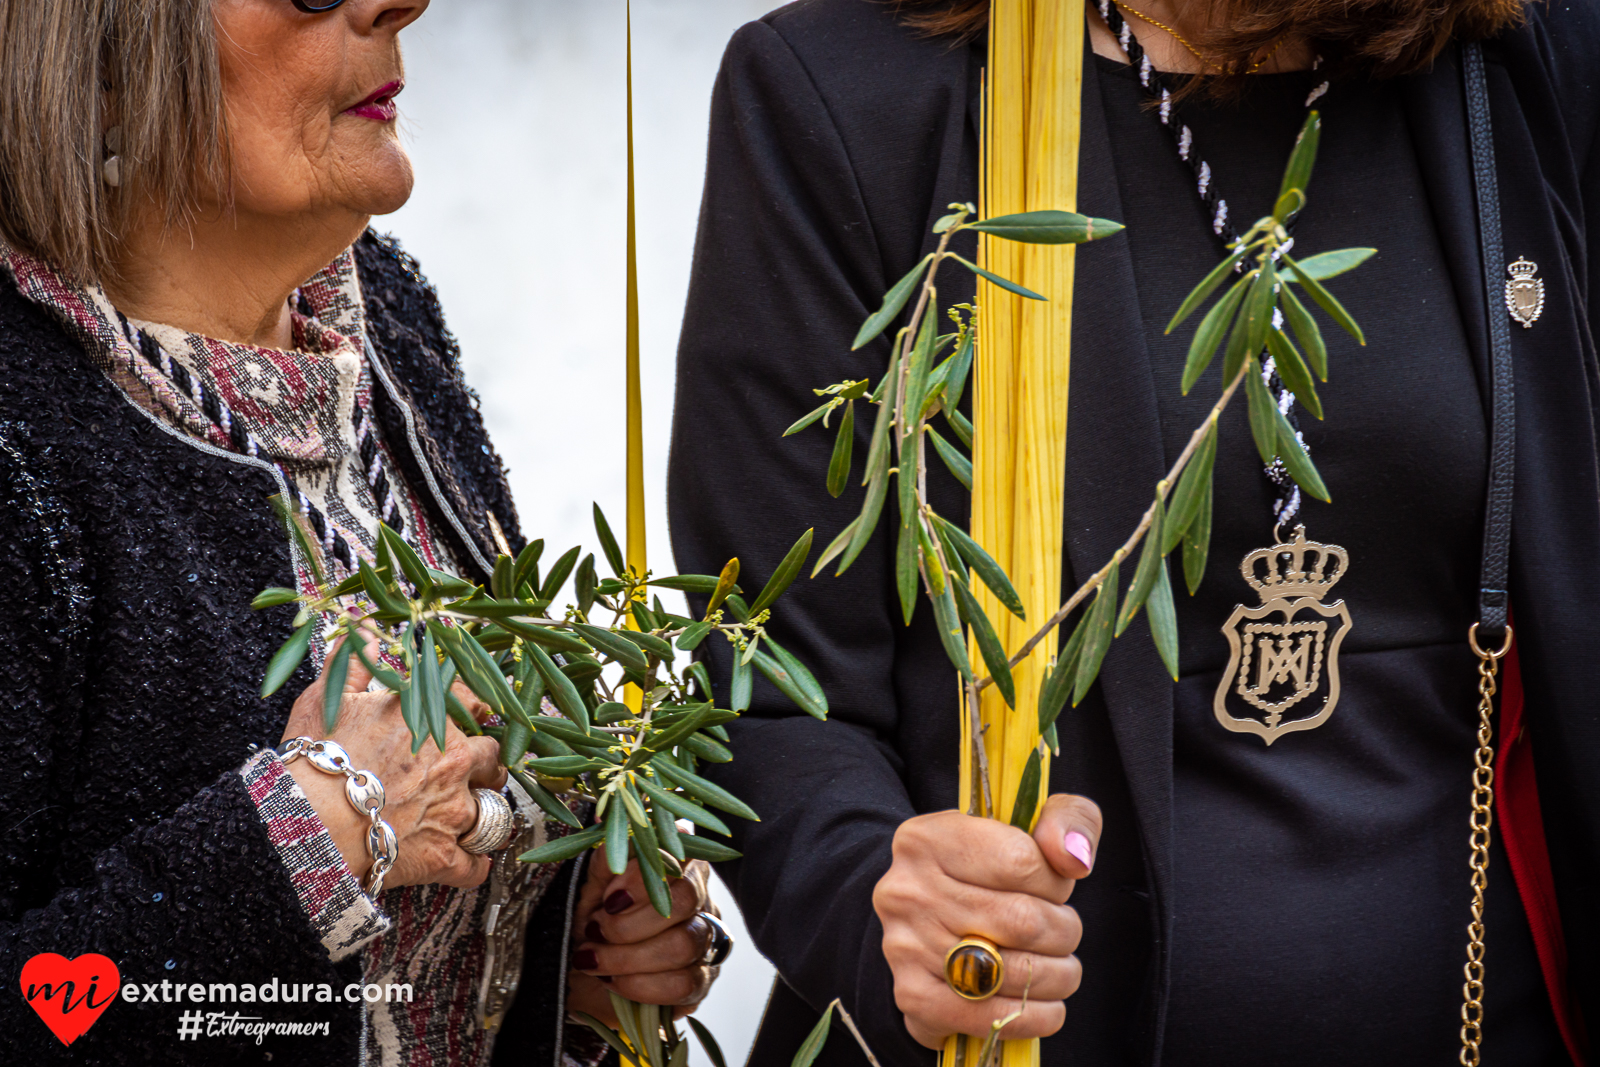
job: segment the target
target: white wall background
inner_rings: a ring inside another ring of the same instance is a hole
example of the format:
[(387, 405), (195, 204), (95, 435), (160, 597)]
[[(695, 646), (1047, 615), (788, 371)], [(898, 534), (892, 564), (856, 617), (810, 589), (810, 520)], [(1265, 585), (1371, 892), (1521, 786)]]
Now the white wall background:
[[(438, 288), (449, 323), (460, 340), (468, 379), (480, 393), (489, 430), (508, 466), (524, 531), (559, 552), (576, 543), (598, 548), (590, 522), (590, 501), (598, 500), (619, 531), (623, 521), (624, 449), (617, 426), (622, 412), (624, 239), (624, 0), (456, 0), (438, 3), (404, 34), (408, 85), (399, 103), (418, 178), (410, 205), (376, 225), (396, 233)], [(651, 569), (673, 574), (666, 524), (665, 479), (674, 361), (701, 189), (710, 91), (722, 50), (734, 29), (776, 5), (780, 0), (635, 0), (633, 11), (636, 145), (646, 466)], [(731, 1067), (743, 1062), (764, 1005), (773, 970), (758, 956), (725, 892), (719, 897), (739, 946), (699, 1016), (718, 1036)]]

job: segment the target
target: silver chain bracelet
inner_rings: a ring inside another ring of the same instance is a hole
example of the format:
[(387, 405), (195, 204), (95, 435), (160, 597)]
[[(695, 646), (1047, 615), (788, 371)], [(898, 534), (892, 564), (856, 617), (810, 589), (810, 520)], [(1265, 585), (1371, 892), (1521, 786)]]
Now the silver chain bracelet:
[(377, 776), (370, 771), (355, 769), (346, 751), (338, 743), (328, 740), (317, 741), (301, 736), (285, 742), (278, 752), (285, 766), (303, 755), (317, 769), (326, 773), (346, 775), (345, 790), (347, 798), (356, 811), (369, 819), (366, 840), (367, 849), (374, 862), (363, 883), (364, 891), (374, 899), (382, 892), (385, 878), (398, 857), (398, 843), (392, 827), (380, 817), (386, 802), (384, 787)]

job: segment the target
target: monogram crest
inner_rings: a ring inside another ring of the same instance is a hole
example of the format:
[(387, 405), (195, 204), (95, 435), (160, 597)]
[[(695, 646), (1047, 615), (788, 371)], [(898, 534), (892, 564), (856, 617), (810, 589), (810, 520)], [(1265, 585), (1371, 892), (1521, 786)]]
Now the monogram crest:
[(1505, 285), (1505, 302), (1510, 316), (1525, 328), (1530, 328), (1542, 313), (1545, 301), (1545, 287), (1543, 281), (1536, 277), (1538, 266), (1524, 257), (1508, 266), (1510, 278)]
[(1241, 564), (1242, 577), (1256, 590), (1261, 602), (1258, 607), (1237, 606), (1222, 630), (1230, 644), (1230, 660), (1213, 700), (1217, 721), (1230, 731), (1257, 734), (1269, 745), (1284, 733), (1314, 729), (1329, 720), (1339, 696), (1338, 652), (1353, 622), (1345, 602), (1324, 603), (1324, 598), (1345, 573), (1349, 554), (1341, 547), (1308, 541), (1301, 525), (1291, 541), (1250, 553)]

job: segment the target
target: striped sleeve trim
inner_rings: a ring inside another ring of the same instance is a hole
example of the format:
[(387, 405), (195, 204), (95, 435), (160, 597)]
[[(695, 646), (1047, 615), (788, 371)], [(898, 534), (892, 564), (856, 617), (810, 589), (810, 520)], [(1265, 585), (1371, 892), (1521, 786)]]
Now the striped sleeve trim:
[(276, 753), (267, 748), (252, 758), (240, 770), (245, 786), (289, 874), (307, 916), (333, 962), (344, 960), (390, 928), (390, 920), (361, 888), (312, 805)]

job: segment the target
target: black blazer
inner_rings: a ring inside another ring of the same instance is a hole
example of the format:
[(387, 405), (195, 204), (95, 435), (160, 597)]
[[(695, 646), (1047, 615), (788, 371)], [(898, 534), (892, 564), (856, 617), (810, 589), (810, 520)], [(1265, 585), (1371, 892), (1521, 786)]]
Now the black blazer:
[[(277, 695), (265, 701), (257, 693), (268, 659), (290, 633), (291, 610), (251, 611), (250, 599), (266, 585), (293, 585), (287, 536), (266, 502), (278, 485), (266, 467), (199, 447), (160, 426), (109, 382), (48, 313), (22, 296), (7, 276), (0, 284), (0, 642), (9, 661), (0, 678), (0, 966), (11, 983), (36, 953), (102, 953), (118, 964), (123, 983), (329, 983), (338, 991), (361, 978), (359, 956), (331, 965), (236, 770), (260, 747), (278, 743), (293, 700), (317, 675), (309, 660)], [(473, 559), (495, 557), (485, 511), (520, 545), (515, 511), (433, 291), (398, 245), (369, 233), (355, 246), (371, 340), (396, 389), (375, 388), (374, 409), (411, 484), (424, 487), (424, 464), (441, 487), (437, 497), (421, 492), (432, 523), (476, 580), (488, 581)], [(272, 1020), (329, 1024), (327, 1037), (176, 1039), (180, 1005), (116, 1002), (70, 1050), (59, 1043), (12, 985), (0, 1004), (0, 1063), (352, 1064), (363, 1038), (360, 1009), (350, 1004), (266, 1005), (254, 1013)], [(530, 925), (524, 983), (502, 1035), (515, 1033), (527, 1063), (553, 1063), (561, 1025), (556, 1009), (565, 974), (566, 887), (554, 886)], [(403, 412), (416, 417), (416, 447), (409, 447)]]
[[(856, 514), (859, 488), (832, 502), (820, 489), (832, 438), (821, 433), (780, 440), (782, 427), (815, 404), (812, 387), (882, 373), (886, 341), (852, 355), (849, 340), (888, 286), (933, 246), (929, 228), (950, 202), (977, 199), (977, 94), (984, 47), (916, 38), (881, 4), (860, 0), (801, 0), (741, 29), (730, 44), (715, 91), (708, 176), (681, 350), (669, 490), (675, 552), (684, 571), (714, 571), (728, 555), (741, 555), (747, 574), (766, 575), (798, 531), (814, 524), (823, 545)], [(1576, 999), (1600, 1033), (1600, 978), (1588, 964), (1600, 951), (1600, 704), (1595, 697), (1600, 646), (1600, 483), (1596, 431), (1600, 386), (1591, 316), (1600, 306), (1589, 243), (1600, 240), (1600, 6), (1561, 2), (1529, 6), (1527, 24), (1486, 46), (1507, 251), (1539, 262), (1549, 298), (1536, 330), (1514, 330), (1518, 425), (1512, 588), (1532, 739)], [(825, 724), (797, 712), (762, 682), (750, 715), (733, 727), (736, 759), (713, 769), (717, 779), (754, 805), (764, 821), (735, 827), (744, 860), (722, 865), (759, 947), (781, 972), (752, 1062), (786, 1065), (823, 1005), (842, 996), (884, 1064), (930, 1062), (903, 1030), (870, 896), (889, 863), (892, 832), (909, 815), (952, 807), (957, 797), (955, 687), (925, 606), (905, 630), (892, 591), (892, 544), (881, 533), (847, 576), (800, 582), (780, 606), (776, 634), (817, 672), (835, 711)], [(1102, 804), (1109, 829), (1093, 875), (1071, 900), (1084, 914), (1086, 985), (1068, 1004), (1068, 1027), (1045, 1045), (1046, 1063), (1160, 1062), (1172, 923), (1172, 694), (1147, 640), (1115, 642), (1094, 693), (1061, 723), (1063, 756), (1053, 764), (1052, 788), (1088, 794)], [(1079, 249), (1066, 501), (1066, 581), (1097, 568), (1133, 527), (1164, 467), (1154, 394), (1126, 241), (1110, 240)], [(1457, 53), (1404, 83), (1409, 120), (1464, 326), (1482, 375), (1487, 330), (1485, 301)], [(1080, 210), (1120, 219), (1116, 170), (1100, 108), (1084, 109)], [(965, 516), (960, 489), (948, 481), (933, 488), (942, 514)], [(841, 1031), (822, 1054), (831, 1065), (863, 1062)], [(943, 294), (971, 292), (967, 275), (942, 278)], [(1089, 63), (1084, 94), (1094, 99), (1097, 72)]]

